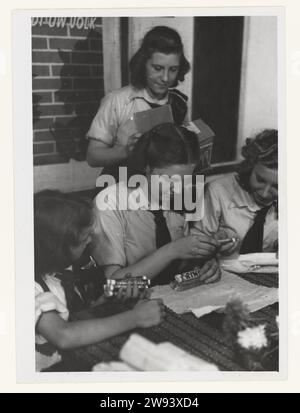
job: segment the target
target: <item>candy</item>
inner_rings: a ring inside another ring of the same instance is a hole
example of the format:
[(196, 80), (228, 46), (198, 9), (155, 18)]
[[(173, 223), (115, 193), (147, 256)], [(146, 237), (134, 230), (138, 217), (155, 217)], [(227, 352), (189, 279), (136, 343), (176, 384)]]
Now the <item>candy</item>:
[(107, 297), (111, 297), (118, 294), (119, 289), (122, 288), (126, 289), (129, 284), (132, 288), (135, 284), (137, 286), (139, 290), (143, 290), (147, 288), (149, 288), (151, 282), (150, 281), (146, 276), (141, 276), (139, 277), (133, 277), (116, 280), (117, 279), (107, 279), (107, 281), (105, 285), (104, 286), (104, 293)]
[(203, 283), (200, 278), (201, 278), (201, 269), (199, 268), (195, 268), (194, 270), (188, 271), (180, 274), (176, 274), (173, 282), (171, 282), (170, 286), (174, 289), (178, 291), (182, 291), (203, 284)]

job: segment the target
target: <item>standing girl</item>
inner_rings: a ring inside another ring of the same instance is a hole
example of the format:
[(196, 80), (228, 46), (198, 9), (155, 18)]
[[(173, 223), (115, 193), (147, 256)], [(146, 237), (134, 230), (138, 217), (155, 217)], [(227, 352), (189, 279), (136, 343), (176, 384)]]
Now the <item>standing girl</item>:
[[(87, 156), (87, 162), (93, 167), (118, 165), (126, 163), (128, 157), (132, 134), (128, 121), (136, 113), (167, 104), (170, 104), (175, 124), (182, 125), (187, 112), (187, 97), (175, 88), (178, 84), (183, 81), (186, 73), (190, 70), (190, 65), (185, 57), (181, 37), (175, 30), (165, 26), (156, 26), (145, 35), (140, 48), (132, 58), (130, 62), (131, 83), (127, 86), (108, 94), (103, 100), (87, 134), (89, 141)], [(106, 173), (111, 172), (106, 169)]]

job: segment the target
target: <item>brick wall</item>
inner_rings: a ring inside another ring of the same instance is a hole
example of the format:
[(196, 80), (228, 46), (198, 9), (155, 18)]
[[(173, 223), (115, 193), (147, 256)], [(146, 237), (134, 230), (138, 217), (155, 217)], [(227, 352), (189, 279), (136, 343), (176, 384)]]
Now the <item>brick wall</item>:
[(104, 94), (103, 76), (102, 35), (102, 25), (101, 18), (34, 18), (32, 22), (32, 78), (33, 100), (33, 152), (35, 165), (42, 165), (68, 162), (71, 158), (79, 160), (85, 159), (86, 142), (85, 135), (94, 116), (99, 106), (100, 101)]

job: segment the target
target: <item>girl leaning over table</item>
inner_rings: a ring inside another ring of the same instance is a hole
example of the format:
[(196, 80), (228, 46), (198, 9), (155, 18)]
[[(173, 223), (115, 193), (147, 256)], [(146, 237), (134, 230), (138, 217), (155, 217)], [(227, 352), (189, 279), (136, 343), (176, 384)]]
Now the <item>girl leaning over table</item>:
[(204, 233), (212, 236), (216, 234), (218, 238), (229, 238), (233, 237), (236, 241), (231, 241), (220, 248), (220, 253), (226, 255), (260, 252), (274, 252), (278, 250), (278, 131), (273, 129), (265, 129), (251, 138), (246, 139), (246, 143), (241, 150), (244, 160), (241, 164), (239, 172), (226, 175), (207, 184), (205, 190), (205, 213), (203, 219), (195, 224), (191, 232), (195, 234)]
[[(34, 200), (35, 279), (36, 371), (48, 368), (61, 361), (60, 351), (92, 344), (137, 327), (146, 327), (155, 325), (159, 323), (163, 315), (162, 304), (159, 300), (140, 300), (133, 309), (113, 316), (99, 319), (72, 321), (72, 314), (83, 309), (87, 302), (86, 293), (82, 284), (77, 282), (72, 266), (82, 255), (91, 242), (95, 228), (95, 221), (92, 207), (85, 201), (70, 195), (61, 193), (57, 191), (43, 191), (36, 194)], [(137, 287), (134, 287), (134, 291), (126, 291), (127, 296), (138, 296)]]
[(164, 26), (156, 26), (146, 34), (139, 49), (130, 61), (130, 85), (109, 93), (103, 100), (87, 134), (89, 141), (87, 161), (91, 167), (106, 167), (103, 173), (109, 173), (115, 176), (116, 170), (112, 167), (126, 164), (133, 141), (131, 122), (130, 120), (135, 113), (170, 104), (175, 124), (181, 125), (186, 117), (187, 109), (187, 97), (175, 88), (179, 82), (184, 81), (185, 75), (190, 69), (190, 65), (185, 57), (181, 37), (174, 29)]
[[(214, 256), (218, 245), (215, 239), (205, 234), (195, 235), (189, 235), (189, 226), (182, 211), (168, 209), (162, 207), (163, 190), (159, 192), (158, 199), (152, 199), (151, 194), (153, 182), (152, 178), (163, 177), (170, 184), (180, 177), (182, 185), (184, 175), (191, 175), (199, 158), (199, 148), (197, 136), (186, 128), (177, 126), (173, 124), (161, 124), (139, 138), (132, 151), (131, 160), (144, 179), (143, 184), (134, 188), (127, 187), (127, 183), (121, 181), (117, 184), (108, 187), (98, 194), (95, 200), (95, 213), (97, 217), (99, 232), (94, 236), (93, 251), (93, 256), (99, 265), (103, 266), (104, 273), (107, 278), (123, 279), (128, 273), (134, 276), (147, 275), (151, 280), (151, 284), (166, 284), (174, 279), (174, 275), (180, 271), (185, 260), (189, 263), (193, 261), (201, 262), (202, 268), (202, 280), (207, 283), (217, 281), (220, 277), (220, 271)], [(123, 209), (120, 205), (125, 202), (129, 206)], [(174, 194), (174, 185), (171, 190), (171, 201)]]

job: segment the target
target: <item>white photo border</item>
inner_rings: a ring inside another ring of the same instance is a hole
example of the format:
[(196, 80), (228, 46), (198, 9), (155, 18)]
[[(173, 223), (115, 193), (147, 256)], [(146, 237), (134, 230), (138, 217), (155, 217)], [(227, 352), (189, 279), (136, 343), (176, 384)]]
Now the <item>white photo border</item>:
[[(14, 137), (15, 219), (16, 324), (17, 383), (68, 382), (118, 382), (199, 381), (237, 381), (282, 380), (287, 377), (287, 347), (288, 327), (287, 301), (288, 295), (287, 284), (287, 221), (286, 172), (286, 151), (285, 84), (285, 42), (284, 7), (222, 7), (218, 8), (193, 8), (103, 9), (75, 9), (19, 10), (14, 11), (12, 16), (13, 22), (13, 93)], [(279, 146), (279, 214), (280, 252), (279, 290), (280, 312), (280, 367), (279, 372), (139, 372), (101, 372), (43, 373), (35, 371), (34, 298), (33, 210), (33, 192), (32, 113), (31, 40), (31, 17), (58, 17), (62, 16), (73, 17), (115, 17), (122, 16), (127, 17), (171, 16), (278, 16), (278, 116)]]

